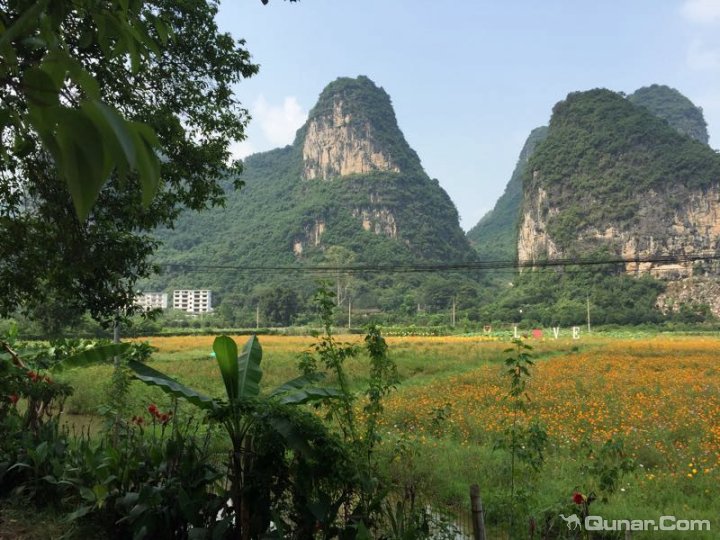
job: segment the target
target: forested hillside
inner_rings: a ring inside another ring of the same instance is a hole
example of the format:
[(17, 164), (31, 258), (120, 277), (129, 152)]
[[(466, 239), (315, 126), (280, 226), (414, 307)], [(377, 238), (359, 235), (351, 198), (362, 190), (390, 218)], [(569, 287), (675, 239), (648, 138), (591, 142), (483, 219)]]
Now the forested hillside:
[[(522, 197), (522, 179), (526, 172), (528, 162), (538, 144), (547, 137), (547, 127), (541, 127), (532, 131), (523, 147), (516, 166), (503, 194), (497, 202), (494, 208), (484, 216), (466, 235), (483, 260), (509, 260), (517, 258), (517, 237)], [(678, 91), (665, 85), (653, 85), (639, 89), (626, 98), (631, 103), (642, 107), (657, 117), (665, 121), (678, 132), (708, 144), (707, 126), (701, 108), (697, 107), (686, 97)], [(596, 115), (585, 120), (590, 123), (600, 120), (596, 127), (601, 132), (608, 128), (608, 123), (615, 121), (609, 118), (604, 120)], [(548, 153), (557, 153), (560, 159), (564, 159), (566, 152), (556, 145)], [(617, 144), (633, 143), (619, 137)], [(567, 151), (573, 151), (574, 142)], [(629, 118), (626, 122), (633, 123)]]

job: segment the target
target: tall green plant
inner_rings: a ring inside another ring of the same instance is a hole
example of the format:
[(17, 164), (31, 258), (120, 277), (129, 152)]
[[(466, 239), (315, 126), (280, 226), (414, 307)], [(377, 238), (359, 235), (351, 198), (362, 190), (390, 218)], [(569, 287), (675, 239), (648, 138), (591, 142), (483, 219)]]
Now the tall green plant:
[(524, 492), (518, 492), (516, 484), (517, 470), (517, 463), (521, 462), (530, 467), (533, 472), (539, 472), (544, 463), (544, 452), (547, 442), (547, 434), (544, 428), (536, 419), (526, 424), (521, 424), (521, 416), (527, 413), (530, 400), (527, 390), (528, 382), (531, 376), (531, 368), (534, 364), (531, 352), (532, 348), (520, 339), (513, 339), (514, 346), (503, 351), (508, 355), (505, 360), (505, 375), (508, 381), (509, 388), (507, 398), (510, 404), (511, 416), (510, 422), (502, 438), (496, 442), (496, 448), (506, 448), (510, 454), (509, 520), (511, 532), (514, 526), (514, 519), (517, 500), (526, 501), (528, 495)]
[(333, 389), (310, 386), (322, 378), (320, 374), (304, 375), (287, 382), (264, 396), (260, 392), (262, 350), (258, 339), (253, 335), (239, 354), (236, 343), (226, 335), (215, 339), (213, 346), (226, 395), (223, 399), (210, 398), (186, 386), (149, 366), (132, 360), (127, 364), (140, 381), (159, 388), (169, 395), (186, 401), (204, 410), (224, 427), (232, 447), (229, 463), (231, 509), (236, 537), (244, 540), (258, 538), (268, 529), (272, 509), (271, 501), (273, 489), (287, 481), (289, 472), (283, 462), (284, 454), (291, 451), (312, 461), (318, 441), (324, 437), (324, 431), (306, 417), (300, 418), (287, 408), (315, 400), (339, 397), (341, 393)]
[[(376, 445), (380, 442), (379, 421), (384, 409), (383, 400), (399, 382), (396, 365), (388, 355), (388, 346), (377, 327), (371, 325), (365, 337), (365, 351), (369, 358), (369, 379), (366, 387), (355, 390), (344, 366), (348, 359), (359, 356), (362, 349), (356, 345), (338, 341), (333, 332), (334, 312), (336, 308), (335, 293), (326, 286), (321, 286), (315, 294), (314, 302), (320, 316), (324, 332), (313, 347), (315, 355), (308, 351), (300, 357), (300, 368), (307, 375), (315, 375), (323, 371), (338, 381), (340, 396), (335, 400), (323, 402), (327, 412), (326, 417), (339, 432), (344, 443), (353, 456), (354, 475), (357, 481), (353, 484), (352, 507), (348, 509), (354, 523), (355, 533), (359, 536), (374, 526), (377, 518), (381, 518), (383, 503), (388, 491), (388, 483), (382, 478), (375, 453)], [(365, 402), (361, 409), (356, 404), (361, 400)], [(359, 415), (360, 410), (365, 414)]]

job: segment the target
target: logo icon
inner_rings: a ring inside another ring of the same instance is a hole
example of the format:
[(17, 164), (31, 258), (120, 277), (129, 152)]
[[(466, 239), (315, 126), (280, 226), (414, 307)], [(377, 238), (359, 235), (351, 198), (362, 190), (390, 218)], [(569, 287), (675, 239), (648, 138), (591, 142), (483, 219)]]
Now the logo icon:
[(575, 514), (570, 515), (572, 516), (567, 517), (563, 514), (558, 515), (566, 522), (568, 529), (574, 530), (581, 526), (581, 522), (579, 517)]

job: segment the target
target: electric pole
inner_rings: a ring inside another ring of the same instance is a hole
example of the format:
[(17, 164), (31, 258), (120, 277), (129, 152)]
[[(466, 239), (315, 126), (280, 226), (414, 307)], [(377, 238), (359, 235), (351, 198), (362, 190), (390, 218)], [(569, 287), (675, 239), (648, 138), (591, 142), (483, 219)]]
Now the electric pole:
[(591, 329), (590, 307), (590, 301), (589, 296), (588, 294), (586, 301), (587, 299), (587, 325), (588, 333), (590, 333)]

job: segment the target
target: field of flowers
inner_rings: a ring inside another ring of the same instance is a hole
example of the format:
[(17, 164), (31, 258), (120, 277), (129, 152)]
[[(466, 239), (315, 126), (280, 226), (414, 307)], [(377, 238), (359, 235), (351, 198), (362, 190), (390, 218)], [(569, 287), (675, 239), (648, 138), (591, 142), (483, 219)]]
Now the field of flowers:
[[(585, 335), (580, 339), (527, 339), (535, 362), (526, 390), (526, 407), (519, 419), (520, 425), (538, 419), (548, 434), (544, 468), (537, 473), (524, 468), (518, 484), (526, 488), (525, 502), (533, 513), (545, 508), (567, 509), (573, 492), (601, 491), (603, 467), (594, 467), (600, 447), (609, 440), (622, 442), (623, 457), (632, 461), (633, 470), (617, 474), (616, 490), (599, 498), (594, 510), (613, 518), (656, 518), (664, 514), (712, 521), (720, 529), (720, 458), (720, 343), (719, 337), (658, 335), (627, 339)], [(496, 449), (496, 442), (508, 427), (511, 414), (503, 352), (512, 345), (509, 337), (472, 336), (389, 336), (387, 340), (402, 381), (386, 402), (382, 427), (383, 447), (391, 472), (400, 486), (411, 483), (433, 501), (449, 507), (460, 507), (466, 502), (468, 483), (480, 483), (490, 523), (502, 531), (502, 509), (509, 476), (508, 453)], [(152, 337), (149, 342), (158, 349), (152, 365), (209, 394), (221, 395), (216, 365), (210, 354), (214, 337)], [(315, 343), (314, 337), (261, 336), (265, 388), (295, 375), (297, 356)], [(365, 357), (349, 360), (348, 372), (359, 381), (367, 375)], [(104, 368), (91, 368), (82, 378), (107, 379)], [(362, 335), (340, 336), (340, 340), (361, 344)], [(714, 538), (713, 534), (699, 533), (692, 538)], [(91, 394), (91, 383), (86, 382), (84, 395)], [(602, 465), (614, 475), (612, 462)], [(684, 538), (667, 532), (662, 538)], [(141, 393), (136, 399), (157, 399)], [(235, 338), (240, 345), (248, 338), (240, 336)]]
[[(632, 455), (640, 458), (644, 468), (656, 470), (646, 476), (651, 479), (661, 475), (692, 477), (699, 475), (717, 475), (720, 471), (720, 338), (691, 336), (615, 340), (599, 338), (580, 340), (528, 340), (537, 362), (527, 390), (530, 401), (525, 415), (540, 418), (554, 444), (561, 448), (573, 448), (582, 441), (602, 442), (614, 436), (623, 436)], [(433, 415), (440, 410), (446, 411), (444, 432), (463, 445), (482, 444), (503, 428), (510, 413), (502, 362), (508, 342), (482, 336), (407, 337), (386, 338), (404, 381), (386, 403), (386, 424), (413, 430), (421, 436), (433, 428)], [(156, 337), (151, 340), (163, 369), (194, 381), (206, 379), (209, 387), (217, 383), (214, 364), (209, 358), (213, 336)], [(295, 336), (262, 336), (266, 377), (280, 379), (292, 370), (295, 356), (313, 345), (314, 338)], [(360, 343), (363, 336), (342, 336), (344, 341)], [(362, 359), (350, 367), (362, 372)], [(186, 359), (177, 360), (178, 353), (185, 353)], [(240, 344), (247, 338), (236, 337)]]
[[(717, 475), (720, 456), (720, 357), (718, 353), (719, 340), (707, 338), (654, 339), (612, 341), (587, 352), (574, 352), (539, 361), (526, 391), (531, 401), (524, 415), (536, 417), (544, 424), (551, 439), (559, 447), (574, 447), (582, 441), (601, 442), (618, 435), (626, 438), (632, 456), (641, 458), (644, 467), (658, 469), (649, 479), (661, 474), (673, 476)], [(502, 378), (502, 369), (492, 363), (464, 373), (441, 378), (423, 385), (399, 391), (390, 398), (387, 409), (389, 423), (410, 428), (421, 434), (429, 430), (434, 411), (445, 409), (448, 424), (455, 438), (466, 445), (482, 442), (503, 428), (510, 413), (506, 385)]]

